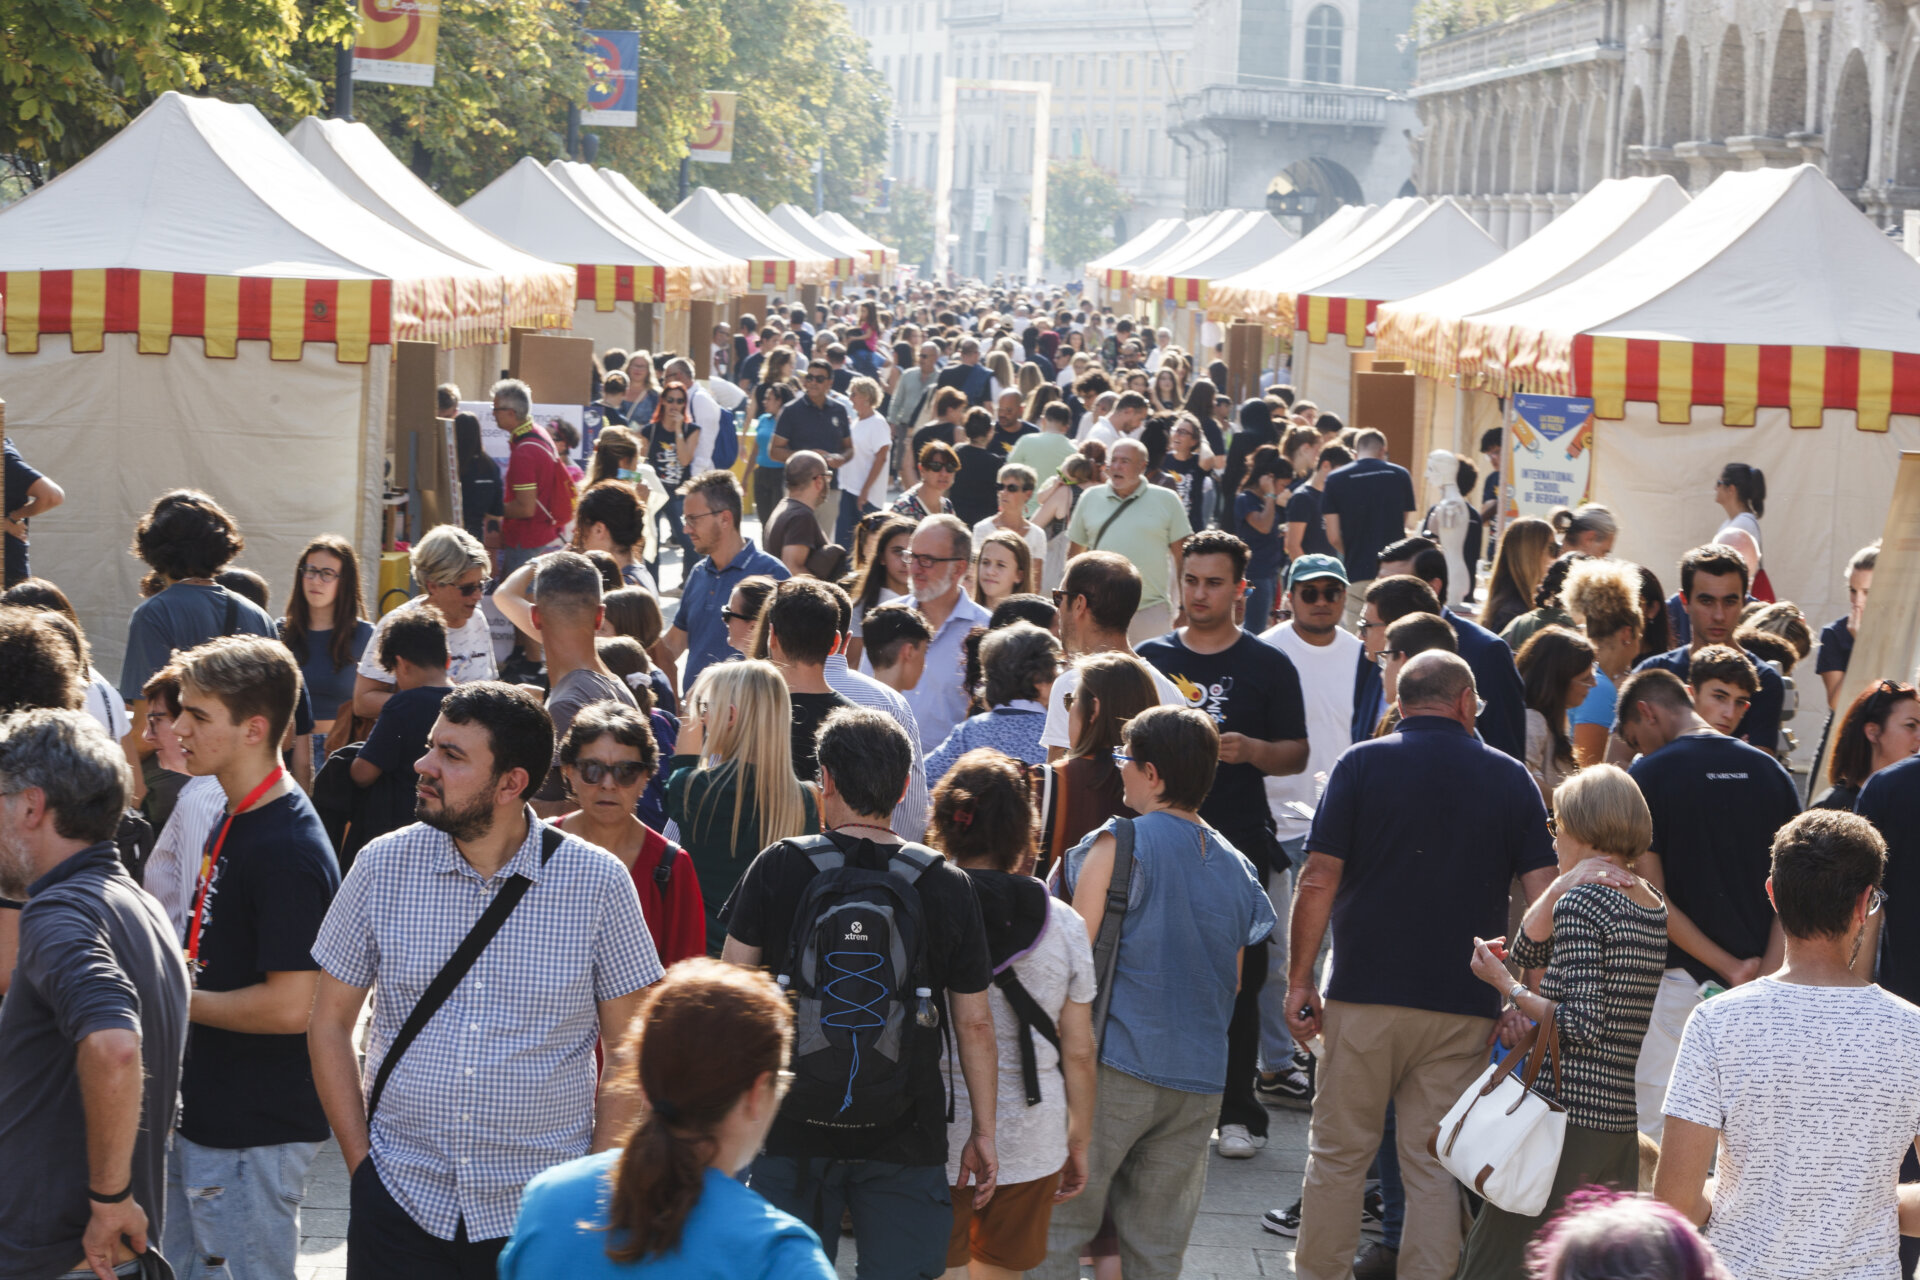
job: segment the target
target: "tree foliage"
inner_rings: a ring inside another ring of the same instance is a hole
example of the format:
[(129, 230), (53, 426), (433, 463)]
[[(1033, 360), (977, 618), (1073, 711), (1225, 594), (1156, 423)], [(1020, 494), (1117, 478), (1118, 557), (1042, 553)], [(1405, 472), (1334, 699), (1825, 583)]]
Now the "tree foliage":
[(899, 251), (901, 263), (917, 264), (930, 272), (933, 253), (933, 224), (932, 193), (925, 188), (896, 181), (891, 188), (890, 205), (885, 209), (869, 209), (859, 220), (868, 234)]
[(1115, 242), (1112, 233), (1114, 221), (1130, 207), (1131, 199), (1112, 174), (1086, 158), (1050, 161), (1048, 173), (1046, 232), (1046, 255), (1049, 261), (1067, 268), (1076, 277), (1086, 262), (1113, 248)]

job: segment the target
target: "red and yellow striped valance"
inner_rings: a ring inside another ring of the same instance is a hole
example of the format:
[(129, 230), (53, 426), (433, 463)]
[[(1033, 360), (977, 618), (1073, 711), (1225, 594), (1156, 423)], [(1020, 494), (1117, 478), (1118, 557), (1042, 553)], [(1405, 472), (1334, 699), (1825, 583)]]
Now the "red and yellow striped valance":
[(1819, 428), (1824, 409), (1854, 410), (1860, 430), (1884, 432), (1891, 414), (1920, 415), (1920, 355), (1839, 347), (1694, 343), (1581, 335), (1573, 337), (1570, 364), (1557, 369), (1517, 351), (1507, 368), (1516, 390), (1526, 390), (1517, 379), (1540, 380), (1568, 386), (1567, 394), (1593, 397), (1598, 418), (1621, 419), (1628, 401), (1654, 402), (1661, 423), (1688, 423), (1693, 406), (1721, 406), (1727, 426), (1753, 426), (1757, 408), (1786, 408), (1793, 428)]
[(579, 303), (592, 303), (597, 312), (614, 311), (617, 302), (624, 301), (646, 304), (666, 301), (665, 268), (660, 266), (637, 266), (629, 264), (579, 264), (578, 268), (577, 299)]
[[(366, 363), (370, 348), (410, 335), (399, 331), (394, 282), (385, 279), (331, 280), (222, 276), (123, 269), (90, 269), (0, 273), (8, 354), (37, 353), (42, 334), (66, 333), (76, 354), (102, 351), (106, 333), (135, 333), (142, 354), (167, 354), (172, 336), (201, 338), (208, 357), (234, 358), (238, 340), (268, 341), (274, 360), (298, 361), (307, 342), (333, 343), (339, 362)], [(422, 331), (428, 323), (416, 314), (407, 318), (411, 328)], [(441, 308), (439, 319), (451, 320), (450, 309)]]
[(751, 259), (748, 263), (749, 285), (757, 290), (763, 288), (779, 290), (787, 290), (793, 288), (795, 263), (790, 259)]
[(1104, 288), (1111, 290), (1123, 290), (1129, 287), (1131, 283), (1131, 276), (1129, 271), (1123, 268), (1108, 268), (1103, 271), (1101, 283)]
[(1208, 292), (1208, 281), (1204, 278), (1180, 276), (1167, 276), (1164, 294), (1168, 301), (1182, 305), (1195, 305), (1204, 306)]
[(1341, 336), (1350, 348), (1365, 347), (1369, 327), (1375, 319), (1379, 301), (1301, 294), (1296, 297), (1294, 323), (1297, 329), (1304, 330), (1309, 342), (1326, 344), (1331, 334)]

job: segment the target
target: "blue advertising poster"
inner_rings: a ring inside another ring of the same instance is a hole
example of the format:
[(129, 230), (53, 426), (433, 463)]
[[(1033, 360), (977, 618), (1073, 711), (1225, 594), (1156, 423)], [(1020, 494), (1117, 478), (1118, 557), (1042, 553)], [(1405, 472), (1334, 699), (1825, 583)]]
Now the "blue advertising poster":
[(582, 124), (627, 127), (637, 127), (637, 70), (640, 33), (590, 30), (587, 35), (586, 53), (590, 79), (588, 102), (581, 114)]
[(1575, 508), (1592, 498), (1593, 399), (1516, 393), (1512, 399), (1506, 434), (1502, 489), (1505, 521), (1522, 516), (1549, 518), (1559, 507)]

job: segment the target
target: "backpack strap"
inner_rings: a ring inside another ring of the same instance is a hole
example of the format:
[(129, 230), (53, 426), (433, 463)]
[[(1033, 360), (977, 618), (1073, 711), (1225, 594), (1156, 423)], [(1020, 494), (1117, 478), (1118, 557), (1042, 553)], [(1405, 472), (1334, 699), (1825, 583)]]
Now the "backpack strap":
[[(1019, 1020), (1024, 1031), (1037, 1032), (1058, 1051), (1062, 1046), (1054, 1023), (1020, 981), (1013, 967), (1009, 965), (994, 975), (994, 982)], [(1027, 1106), (1037, 1106), (1041, 1100), (1036, 1051), (1031, 1034), (1021, 1034), (1018, 1038), (1023, 1081)]]
[(1098, 987), (1092, 1011), (1093, 1027), (1097, 1044), (1102, 1037), (1112, 995), (1112, 981), (1116, 968), (1120, 936), (1129, 901), (1130, 885), (1134, 867), (1135, 828), (1133, 819), (1118, 818), (1111, 831), (1115, 842), (1114, 860), (1101, 924), (1093, 946), (1093, 955)]
[(916, 884), (919, 878), (943, 860), (942, 855), (925, 846), (909, 842), (901, 845), (890, 855), (888, 868), (889, 872), (904, 879), (910, 884)]
[[(454, 991), (533, 884), (529, 878), (518, 874), (512, 875), (437, 974), (406, 1019), (382, 1061), (368, 1097), (367, 1112), (369, 1125), (390, 1075), (402, 1056)], [(556, 827), (534, 820), (540, 826), (541, 866), (545, 866), (564, 841), (565, 835)]]
[(845, 855), (831, 839), (822, 833), (788, 838), (781, 842), (784, 846), (807, 857), (822, 872), (835, 869), (845, 864)]
[(650, 828), (644, 828), (643, 844), (640, 856), (644, 860), (651, 853), (654, 860), (652, 879), (664, 899), (671, 882), (672, 869), (681, 847)]

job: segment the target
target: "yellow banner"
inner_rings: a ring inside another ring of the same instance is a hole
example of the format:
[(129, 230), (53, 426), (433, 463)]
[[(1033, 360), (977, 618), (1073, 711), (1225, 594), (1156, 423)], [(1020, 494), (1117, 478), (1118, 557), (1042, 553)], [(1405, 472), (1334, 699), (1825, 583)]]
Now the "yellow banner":
[(715, 91), (707, 94), (708, 108), (706, 122), (695, 129), (689, 143), (691, 161), (705, 163), (731, 163), (738, 93)]
[(433, 85), (441, 0), (358, 0), (359, 28), (353, 53), (353, 79), (360, 81), (423, 86)]

